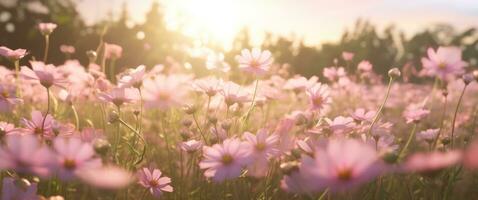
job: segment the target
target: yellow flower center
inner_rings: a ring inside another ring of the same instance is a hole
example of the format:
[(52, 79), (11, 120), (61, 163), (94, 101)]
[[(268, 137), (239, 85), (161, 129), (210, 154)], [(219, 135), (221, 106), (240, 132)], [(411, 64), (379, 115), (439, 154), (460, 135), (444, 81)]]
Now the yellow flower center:
[(267, 146), (263, 143), (257, 143), (255, 147), (256, 147), (256, 150), (260, 151), (264, 151), (266, 147)]
[(63, 164), (64, 168), (71, 170), (75, 169), (76, 168), (76, 164), (75, 160), (67, 159), (65, 159)]
[(348, 169), (348, 168), (340, 170), (339, 169), (337, 176), (339, 180), (346, 181), (350, 180), (352, 177), (352, 170)]
[(233, 157), (231, 155), (227, 154), (226, 154), (222, 156), (222, 160), (221, 160), (224, 165), (228, 165), (232, 164), (233, 160)]
[(447, 64), (443, 62), (442, 62), (438, 64), (438, 68), (443, 70), (444, 69), (447, 67)]

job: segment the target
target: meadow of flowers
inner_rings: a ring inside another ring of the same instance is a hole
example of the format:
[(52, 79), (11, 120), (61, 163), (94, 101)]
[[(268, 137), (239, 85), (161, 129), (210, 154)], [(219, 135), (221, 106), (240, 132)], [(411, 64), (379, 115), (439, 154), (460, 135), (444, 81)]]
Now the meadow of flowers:
[[(334, 61), (335, 65), (324, 69), (320, 79), (316, 76), (308, 78), (290, 74), (287, 67), (273, 62), (273, 56), (268, 50), (246, 49), (236, 56), (237, 63), (225, 63), (220, 60), (208, 62), (208, 76), (198, 77), (180, 64), (158, 65), (148, 68), (142, 65), (115, 75), (115, 61), (122, 57), (122, 48), (114, 44), (102, 43), (97, 51), (88, 51), (89, 65), (83, 66), (76, 60), (68, 59), (61, 65), (48, 64), (48, 52), (50, 47), (49, 40), (57, 25), (44, 22), (36, 27), (45, 38), (43, 58), (25, 61), (28, 50), (0, 47), (0, 55), (12, 62), (10, 67), (0, 67), (0, 160), (1, 200), (62, 199), (341, 199), (474, 199), (478, 197), (478, 174), (474, 172), (478, 165), (478, 142), (474, 142), (477, 116), (478, 73), (462, 59), (459, 47), (429, 48), (427, 54), (422, 56), (422, 71), (416, 75), (423, 83), (413, 84), (402, 81), (404, 74), (397, 68), (391, 68), (386, 78), (374, 73), (374, 66), (368, 61), (355, 61), (353, 52), (344, 52), (341, 58)], [(75, 51), (75, 47), (62, 45), (60, 50), (68, 55)]]

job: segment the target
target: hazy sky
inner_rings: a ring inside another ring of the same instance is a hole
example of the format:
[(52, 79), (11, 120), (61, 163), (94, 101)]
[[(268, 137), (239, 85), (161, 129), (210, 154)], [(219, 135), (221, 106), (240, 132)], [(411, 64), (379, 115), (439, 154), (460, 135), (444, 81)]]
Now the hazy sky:
[[(189, 34), (198, 37), (206, 37), (210, 35), (213, 39), (228, 43), (241, 27), (248, 26), (254, 34), (255, 40), (260, 40), (263, 32), (267, 31), (288, 36), (293, 33), (297, 36), (303, 38), (310, 44), (316, 44), (322, 41), (337, 40), (345, 28), (351, 27), (357, 18), (369, 19), (375, 24), (382, 25), (393, 23), (406, 30), (410, 33), (424, 29), (428, 25), (443, 22), (452, 24), (459, 28), (478, 26), (478, 0), (158, 0), (164, 7), (168, 23), (173, 28), (180, 26)], [(104, 18), (111, 9), (116, 14), (123, 3), (127, 3), (129, 11), (135, 21), (142, 21), (145, 13), (153, 0), (79, 0), (79, 9), (89, 23)]]

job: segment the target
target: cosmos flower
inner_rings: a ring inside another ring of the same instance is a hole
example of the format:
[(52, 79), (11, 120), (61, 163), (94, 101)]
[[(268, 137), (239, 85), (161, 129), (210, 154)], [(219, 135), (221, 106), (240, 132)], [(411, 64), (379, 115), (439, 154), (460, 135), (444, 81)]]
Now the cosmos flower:
[(80, 139), (74, 138), (69, 138), (57, 137), (53, 142), (53, 148), (56, 153), (55, 156), (56, 163), (55, 164), (55, 168), (57, 172), (58, 177), (62, 180), (67, 181), (71, 180), (75, 177), (77, 173), (81, 173), (85, 169), (101, 167), (102, 163), (100, 158), (95, 157), (95, 153), (93, 148), (91, 144), (82, 142)]
[(447, 80), (457, 75), (463, 74), (465, 70), (464, 69), (468, 64), (462, 60), (462, 55), (461, 50), (457, 47), (439, 47), (436, 52), (431, 48), (428, 49), (428, 58), (422, 58), (422, 64), (425, 72), (427, 76), (437, 77), (443, 80)]
[(343, 53), (342, 51), (342, 58), (346, 61), (351, 61), (354, 57), (355, 54), (351, 52), (344, 51)]
[(142, 168), (137, 174), (137, 176), (139, 180), (139, 184), (143, 186), (144, 188), (148, 189), (151, 194), (155, 197), (159, 198), (162, 194), (164, 192), (173, 192), (173, 187), (170, 186), (171, 180), (169, 177), (161, 177), (162, 173), (159, 169), (153, 169), (151, 170), (147, 168)]
[(98, 99), (99, 99), (104, 102), (107, 102), (112, 103), (118, 107), (120, 107), (124, 104), (129, 103), (131, 103), (138, 99), (139, 94), (137, 90), (132, 88), (124, 88), (116, 87), (111, 90), (111, 91), (98, 94)]
[(199, 150), (202, 146), (203, 145), (201, 141), (194, 140), (191, 140), (183, 142), (180, 144), (180, 148), (184, 151), (189, 153), (193, 153)]
[(37, 26), (38, 30), (40, 31), (42, 35), (49, 35), (57, 28), (57, 24), (51, 23), (39, 23)]
[(10, 49), (9, 48), (4, 46), (0, 46), (0, 56), (2, 56), (12, 61), (16, 61), (21, 59), (28, 54), (27, 50), (23, 49), (18, 49), (14, 50)]
[(443, 152), (433, 151), (435, 152), (423, 153), (416, 153), (409, 156), (402, 167), (405, 172), (410, 172), (431, 173), (436, 172), (440, 170), (451, 166), (456, 164), (460, 162), (462, 158), (462, 153), (459, 151), (453, 151)]
[(84, 182), (92, 186), (103, 189), (120, 189), (126, 187), (134, 181), (134, 175), (127, 171), (118, 167), (112, 166), (105, 166), (97, 168), (90, 168), (84, 169), (79, 173), (77, 175), (78, 178)]
[(193, 89), (197, 91), (205, 94), (210, 97), (211, 97), (217, 94), (221, 88), (222, 84), (223, 86), (223, 81), (222, 79), (218, 79), (214, 77), (205, 77), (207, 78), (197, 79), (193, 82)]
[(368, 60), (364, 60), (360, 62), (357, 67), (359, 71), (364, 72), (368, 72), (372, 71), (373, 67), (373, 66)]
[(345, 190), (371, 180), (372, 179), (383, 172), (384, 166), (375, 149), (371, 146), (355, 140), (346, 139), (344, 140), (330, 140), (326, 146), (316, 148), (316, 155), (320, 155), (313, 158), (308, 156), (303, 156), (301, 165), (299, 169), (300, 173), (307, 183), (309, 183), (311, 191), (320, 191), (328, 188), (333, 191)]
[(418, 132), (416, 137), (417, 137), (418, 140), (424, 141), (430, 144), (434, 142), (436, 137), (437, 137), (439, 130), (440, 129), (429, 129), (422, 131)]
[(167, 108), (179, 106), (186, 102), (184, 100), (187, 93), (187, 89), (183, 87), (182, 82), (179, 77), (173, 76), (169, 76), (159, 75), (152, 79), (146, 79), (143, 83), (143, 96), (145, 107), (150, 108), (169, 109)]
[(262, 51), (259, 49), (255, 48), (251, 50), (245, 49), (241, 51), (241, 55), (236, 56), (236, 59), (239, 63), (239, 69), (251, 73), (255, 75), (264, 75), (269, 69), (273, 61), (272, 57), (271, 56), (271, 52), (267, 51)]
[(42, 177), (46, 177), (50, 175), (51, 171), (51, 164), (53, 160), (53, 156), (51, 152), (48, 147), (41, 145), (39, 141), (36, 136), (30, 135), (21, 135), (15, 134), (6, 136), (6, 141), (4, 145), (0, 147), (0, 160), (3, 160), (0, 163), (0, 169), (4, 170), (9, 169), (14, 170), (20, 173), (32, 173), (38, 175)]
[(16, 125), (1, 121), (0, 122), (0, 138), (2, 138), (7, 135), (16, 134), (18, 134), (22, 132), (19, 129), (15, 128), (15, 126)]
[(204, 175), (209, 178), (211, 178), (215, 182), (223, 182), (224, 180), (233, 179), (237, 177), (241, 174), (243, 167), (250, 163), (249, 151), (247, 151), (247, 144), (246, 144), (238, 139), (225, 139), (222, 144), (215, 144), (211, 147), (205, 146), (203, 148), (203, 154), (204, 158), (200, 161), (199, 166), (201, 169), (205, 169)]
[(322, 111), (326, 109), (332, 101), (331, 97), (330, 96), (330, 90), (328, 86), (324, 84), (323, 84), (318, 83), (313, 86), (307, 89), (306, 93), (309, 99), (310, 105), (310, 109), (313, 110), (318, 111)]
[(429, 110), (421, 108), (410, 108), (405, 111), (404, 111), (403, 115), (406, 119), (406, 123), (417, 123), (419, 122), (427, 116), (430, 112)]
[(62, 53), (69, 54), (74, 54), (75, 52), (75, 48), (74, 46), (66, 45), (60, 45), (60, 50)]
[(39, 111), (32, 111), (31, 114), (31, 120), (24, 119), (20, 120), (25, 127), (25, 129), (23, 129), (23, 133), (31, 134), (34, 135), (44, 137), (48, 139), (52, 139), (54, 136), (53, 130), (52, 128), (54, 119), (53, 118), (50, 114), (47, 115), (44, 121), (43, 122), (44, 115)]
[(121, 46), (114, 44), (105, 43), (104, 46), (104, 56), (108, 59), (117, 59), (121, 57), (122, 56), (123, 48)]
[(323, 69), (323, 76), (327, 78), (329, 81), (334, 82), (338, 80), (342, 77), (346, 76), (346, 73), (344, 68), (342, 67), (328, 67)]
[(478, 156), (477, 158), (478, 152), (478, 143), (477, 141), (473, 141), (468, 147), (465, 151), (463, 156), (463, 160), (464, 166), (468, 168), (469, 169), (475, 170), (478, 169)]
[(229, 81), (225, 82), (221, 90), (220, 89), (220, 93), (224, 98), (224, 100), (227, 106), (230, 106), (236, 103), (243, 103), (249, 101), (249, 93), (244, 90), (241, 86), (233, 82)]
[(130, 69), (123, 75), (121, 77), (118, 81), (118, 86), (123, 88), (130, 87), (140, 88), (142, 85), (143, 80), (145, 76), (145, 66), (143, 65), (141, 65), (136, 68), (132, 69)]
[(287, 80), (283, 87), (286, 90), (291, 90), (297, 93), (305, 91), (308, 88), (310, 88), (317, 84), (318, 78), (317, 76), (313, 76), (309, 79), (306, 78), (302, 76), (294, 76), (294, 77)]
[(355, 121), (360, 122), (372, 122), (373, 119), (376, 114), (376, 112), (374, 111), (366, 111), (366, 110), (362, 108), (357, 108), (351, 115), (351, 116)]
[(37, 196), (37, 183), (28, 181), (29, 180), (24, 179), (16, 180), (12, 178), (8, 177), (4, 177), (2, 183), (2, 187), (0, 199), (5, 200), (37, 200), (41, 199)]
[(354, 121), (351, 117), (347, 117), (339, 116), (331, 120), (327, 118), (325, 120), (328, 125), (329, 128), (335, 135), (342, 136), (345, 134), (346, 134), (355, 127), (355, 125)]
[(15, 106), (15, 105), (19, 104), (23, 102), (24, 101), (16, 96), (16, 87), (11, 85), (6, 85), (0, 84), (0, 112), (11, 112)]
[(249, 153), (253, 161), (247, 166), (248, 170), (248, 175), (259, 177), (266, 176), (268, 168), (268, 163), (271, 158), (278, 155), (280, 152), (278, 148), (279, 137), (275, 134), (269, 136), (267, 129), (260, 129), (255, 136), (249, 132), (244, 132), (243, 137), (246, 141), (247, 146), (248, 144), (247, 150), (251, 153)]
[(46, 65), (42, 62), (36, 61), (31, 61), (32, 69), (28, 68), (29, 67), (23, 66), (21, 68), (21, 73), (25, 79), (35, 81), (39, 83), (46, 88), (50, 88), (52, 86), (57, 86), (63, 88), (65, 87), (66, 81), (60, 73), (59, 74), (56, 67), (50, 64)]

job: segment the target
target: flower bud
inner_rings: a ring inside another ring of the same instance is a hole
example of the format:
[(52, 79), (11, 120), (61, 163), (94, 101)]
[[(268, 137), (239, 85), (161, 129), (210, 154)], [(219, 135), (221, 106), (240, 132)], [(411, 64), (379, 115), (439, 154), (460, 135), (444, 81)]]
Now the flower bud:
[(86, 52), (87, 57), (88, 57), (90, 63), (94, 63), (95, 62), (97, 58), (97, 54), (96, 51), (90, 50)]
[(296, 161), (290, 161), (292, 162), (288, 162), (280, 164), (280, 168), (283, 173), (288, 175), (295, 171), (298, 171), (299, 169), (299, 163)]
[(216, 124), (218, 120), (217, 117), (213, 116), (209, 116), (208, 119), (208, 121), (212, 124)]
[(183, 107), (183, 109), (185, 113), (190, 115), (195, 113), (197, 111), (197, 107), (193, 105), (187, 105)]
[(399, 69), (397, 68), (393, 68), (388, 71), (388, 76), (393, 79), (395, 79), (401, 76), (401, 73)]
[(232, 124), (230, 121), (224, 121), (225, 122), (222, 122), (221, 126), (225, 131), (226, 129), (226, 131), (230, 129)]
[(192, 124), (192, 120), (188, 119), (183, 119), (182, 121), (182, 125), (186, 127), (190, 127)]
[(474, 76), (471, 74), (464, 74), (462, 77), (463, 81), (465, 84), (466, 85), (470, 84), (474, 79)]
[(108, 120), (109, 123), (114, 124), (112, 123), (116, 123), (118, 122), (120, 118), (119, 114), (115, 111), (111, 111), (113, 112), (110, 112)]
[(103, 139), (96, 139), (93, 144), (93, 147), (96, 153), (103, 156), (107, 154), (107, 153), (111, 147), (111, 145), (107, 140)]

